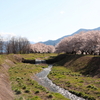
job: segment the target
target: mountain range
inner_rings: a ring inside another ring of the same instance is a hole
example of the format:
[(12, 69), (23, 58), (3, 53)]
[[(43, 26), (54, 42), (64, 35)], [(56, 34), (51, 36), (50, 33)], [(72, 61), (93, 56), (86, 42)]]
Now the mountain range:
[(75, 32), (70, 35), (67, 35), (57, 39), (58, 40), (50, 40), (43, 42), (39, 42), (47, 45), (53, 45), (54, 46), (62, 40), (63, 38), (74, 35), (75, 34), (77, 34), (83, 31), (85, 32), (90, 31), (96, 30), (100, 30), (100, 27), (93, 29), (79, 29), (79, 30)]

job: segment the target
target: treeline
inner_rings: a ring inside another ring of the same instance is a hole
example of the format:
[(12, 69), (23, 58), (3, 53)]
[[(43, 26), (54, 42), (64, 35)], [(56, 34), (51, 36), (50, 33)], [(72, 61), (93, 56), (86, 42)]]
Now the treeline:
[(0, 37), (0, 54), (4, 54), (4, 53), (9, 54), (13, 53), (16, 54), (21, 54), (36, 53), (51, 53), (55, 51), (55, 47), (51, 45), (46, 45), (41, 43), (31, 44), (30, 43), (27, 38), (21, 37), (17, 37), (15, 36), (7, 40), (5, 40), (1, 35)]
[(33, 53), (53, 53), (55, 51), (55, 47), (51, 45), (46, 45), (42, 43), (37, 43), (35, 44), (31, 44), (30, 47), (30, 52)]
[(23, 54), (31, 52), (30, 51), (30, 46), (29, 48), (30, 44), (30, 42), (26, 39), (28, 38), (20, 37), (15, 37), (15, 36), (6, 41), (1, 35), (0, 38), (0, 54), (4, 53), (11, 54), (9, 53), (19, 54), (17, 53)]
[(18, 37), (13, 37), (11, 38), (7, 41), (4, 40), (3, 37), (0, 36), (0, 51), (1, 55), (3, 53), (11, 54), (10, 53), (18, 54), (18, 53), (22, 54), (29, 53), (54, 53), (52, 52), (60, 53), (65, 52), (63, 53), (74, 54), (96, 54), (100, 55), (100, 31), (90, 31), (86, 32), (81, 32), (72, 36), (67, 37), (61, 40), (55, 47), (50, 45), (46, 45), (41, 43), (31, 44), (30, 43), (27, 39), (28, 38)]
[(63, 39), (57, 44), (55, 48), (57, 50), (55, 52), (59, 53), (63, 52), (71, 54), (77, 54), (75, 53), (86, 54), (96, 54), (100, 55), (100, 31), (90, 31), (86, 32), (81, 32), (78, 34), (72, 35), (74, 36), (67, 37)]

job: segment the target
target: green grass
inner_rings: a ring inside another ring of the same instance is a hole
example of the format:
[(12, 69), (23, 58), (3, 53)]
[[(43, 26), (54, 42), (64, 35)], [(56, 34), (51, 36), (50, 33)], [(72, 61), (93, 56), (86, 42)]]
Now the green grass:
[(97, 78), (93, 77), (95, 78), (89, 77), (87, 77), (83, 75), (78, 72), (74, 72), (69, 69), (66, 68), (62, 66), (54, 66), (52, 69), (52, 70), (49, 75), (48, 75), (51, 80), (56, 84), (61, 87), (64, 88), (77, 95), (85, 98), (91, 100), (100, 100), (100, 78)]
[(45, 53), (41, 54), (37, 53), (33, 53), (31, 54), (21, 54), (22, 57), (29, 60), (29, 59), (33, 60), (37, 58), (44, 59), (42, 60), (47, 59), (57, 56), (57, 54), (55, 53), (46, 53), (48, 54)]
[[(53, 59), (51, 58), (55, 59), (50, 62), (57, 61), (59, 62), (55, 62), (54, 67), (53, 66), (51, 73), (50, 71), (49, 77), (53, 82), (61, 87), (66, 89), (75, 94), (89, 100), (100, 100), (100, 78), (98, 77), (99, 71), (98, 69), (100, 65), (100, 56), (84, 55), (66, 55), (64, 54), (56, 56), (58, 55), (56, 54), (22, 54), (17, 56), (22, 57), (26, 59), (29, 59), (33, 60), (37, 58), (40, 59)], [(0, 55), (0, 64), (3, 64), (7, 58), (8, 59), (11, 60), (14, 64), (13, 66), (7, 62), (5, 63), (8, 64), (10, 66), (12, 66), (9, 70), (10, 81), (12, 86), (12, 89), (15, 95), (15, 100), (68, 100), (68, 99), (57, 93), (54, 93), (50, 92), (45, 88), (40, 85), (35, 81), (34, 80), (34, 75), (42, 70), (42, 68), (45, 68), (49, 65), (43, 64), (38, 65), (21, 63), (22, 62), (17, 61), (16, 56), (13, 54), (9, 54), (11, 55)], [(0, 68), (1, 70), (1, 66)]]
[[(14, 66), (9, 69), (9, 73), (12, 89), (14, 93), (15, 97), (15, 100), (70, 100), (66, 98), (60, 94), (56, 93), (49, 92), (47, 89), (40, 85), (35, 81), (34, 80), (34, 74), (35, 74), (41, 71), (43, 69), (41, 68), (45, 68), (49, 65), (43, 64), (36, 65), (32, 64), (18, 63), (17, 62)], [(56, 54), (35, 54), (37, 55), (33, 54), (28, 54), (30, 55), (23, 54), (22, 56), (28, 59), (29, 59), (34, 58), (32, 59), (36, 58), (40, 58), (42, 59), (46, 57), (54, 56)], [(33, 58), (33, 55), (35, 57)]]

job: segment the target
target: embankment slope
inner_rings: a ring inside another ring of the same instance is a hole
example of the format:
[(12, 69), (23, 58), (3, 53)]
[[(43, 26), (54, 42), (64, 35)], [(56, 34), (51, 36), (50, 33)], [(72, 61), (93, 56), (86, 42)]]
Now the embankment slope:
[(8, 69), (12, 66), (14, 66), (17, 62), (21, 62), (22, 61), (22, 57), (18, 55), (0, 55), (0, 100), (14, 100), (14, 95), (11, 89), (10, 81), (9, 78)]
[(53, 63), (57, 66), (63, 66), (72, 70), (73, 71), (79, 72), (85, 75), (88, 75), (94, 77), (100, 77), (100, 56), (88, 55), (72, 55), (68, 54), (70, 55), (66, 54), (62, 54), (60, 55), (59, 55), (56, 57), (52, 59), (48, 60), (47, 59), (47, 63)]

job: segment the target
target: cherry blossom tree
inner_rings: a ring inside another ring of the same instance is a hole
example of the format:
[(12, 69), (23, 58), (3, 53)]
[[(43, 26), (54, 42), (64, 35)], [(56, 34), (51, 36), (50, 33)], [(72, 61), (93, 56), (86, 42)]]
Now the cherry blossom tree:
[(55, 51), (55, 47), (50, 45), (46, 45), (41, 43), (37, 43), (35, 44), (31, 44), (30, 47), (30, 52), (33, 53), (53, 53)]
[(94, 54), (98, 52), (100, 53), (100, 31), (89, 31), (85, 32), (81, 32), (78, 34), (72, 35), (74, 36), (67, 37), (63, 39), (57, 44), (55, 50), (56, 48), (56, 52), (60, 53), (62, 52), (69, 53), (73, 53), (71, 54), (75, 53), (76, 54), (79, 50), (83, 55), (83, 53), (88, 54)]

